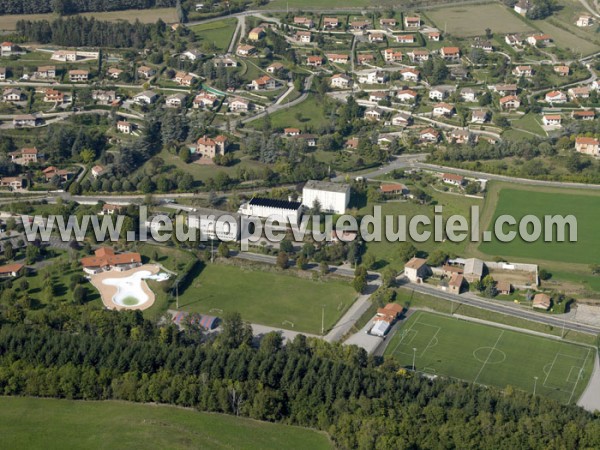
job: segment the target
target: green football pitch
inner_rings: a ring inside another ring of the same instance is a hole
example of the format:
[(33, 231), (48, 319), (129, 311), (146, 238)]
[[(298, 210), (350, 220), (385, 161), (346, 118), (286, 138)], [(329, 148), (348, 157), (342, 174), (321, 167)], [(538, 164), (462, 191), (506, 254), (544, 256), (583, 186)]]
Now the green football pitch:
[(404, 367), (411, 368), (414, 360), (417, 371), (429, 374), (452, 377), (475, 383), (503, 388), (509, 386), (526, 391), (549, 397), (564, 403), (574, 403), (586, 387), (592, 371), (595, 352), (593, 348), (458, 319), (431, 313), (416, 311), (391, 339), (384, 354), (396, 358)]

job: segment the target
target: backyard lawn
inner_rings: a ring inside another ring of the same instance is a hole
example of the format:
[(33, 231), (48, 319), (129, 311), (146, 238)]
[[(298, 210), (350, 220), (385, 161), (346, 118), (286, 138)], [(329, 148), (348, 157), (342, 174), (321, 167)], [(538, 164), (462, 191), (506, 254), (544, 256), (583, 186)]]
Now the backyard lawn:
[(180, 292), (179, 303), (182, 310), (220, 316), (227, 312), (239, 312), (244, 320), (254, 323), (320, 335), (321, 330), (322, 306), (325, 305), (325, 331), (331, 328), (355, 299), (356, 295), (349, 283), (337, 280), (316, 281), (278, 272), (269, 272), (250, 266), (241, 267), (215, 264), (209, 264), (191, 283), (184, 292)]
[(237, 19), (226, 19), (218, 21), (211, 22), (190, 27), (190, 28), (202, 42), (212, 42), (218, 50), (223, 51), (227, 50), (233, 36), (237, 23)]
[[(285, 109), (270, 115), (270, 119), (272, 128), (276, 128), (297, 127), (304, 131), (309, 127), (315, 127), (325, 122), (327, 119), (324, 112), (324, 106), (321, 100), (316, 95), (310, 95), (307, 99), (299, 104), (288, 109)], [(254, 128), (260, 128), (265, 119), (259, 119), (247, 125)]]

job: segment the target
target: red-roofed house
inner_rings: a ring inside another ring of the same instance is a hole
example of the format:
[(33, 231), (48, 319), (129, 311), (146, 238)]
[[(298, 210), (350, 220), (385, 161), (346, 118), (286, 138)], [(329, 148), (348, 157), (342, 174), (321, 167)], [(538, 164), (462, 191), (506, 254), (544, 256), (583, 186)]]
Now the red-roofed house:
[(80, 261), (84, 271), (89, 274), (96, 274), (103, 271), (113, 270), (122, 271), (141, 266), (141, 255), (138, 253), (126, 253), (116, 254), (112, 248), (108, 247), (101, 247), (95, 251), (95, 256), (84, 257)]
[(197, 142), (196, 149), (197, 153), (204, 157), (213, 158), (218, 154), (220, 155), (224, 155), (226, 151), (227, 143), (227, 139), (224, 135), (219, 135), (213, 139), (205, 136), (201, 137)]

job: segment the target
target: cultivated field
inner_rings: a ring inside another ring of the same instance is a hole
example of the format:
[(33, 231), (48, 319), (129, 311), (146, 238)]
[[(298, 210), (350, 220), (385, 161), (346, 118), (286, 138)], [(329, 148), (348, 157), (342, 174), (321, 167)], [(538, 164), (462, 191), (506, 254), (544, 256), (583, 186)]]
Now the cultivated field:
[(591, 374), (595, 353), (593, 348), (531, 335), (485, 325), (462, 321), (447, 316), (417, 311), (392, 338), (386, 350), (386, 355), (396, 357), (404, 367), (412, 367), (414, 354), (416, 370), (424, 373), (449, 376), (480, 384), (496, 386), (502, 388), (509, 386), (532, 393), (535, 385), (536, 393), (566, 403), (574, 403), (584, 390)]
[(427, 11), (426, 15), (439, 29), (444, 30), (448, 33), (458, 37), (465, 37), (485, 35), (486, 28), (490, 28), (492, 32), (505, 33), (517, 33), (534, 31), (529, 25), (514, 15), (505, 7), (496, 3), (491, 4), (477, 5), (444, 7)]
[(239, 312), (244, 320), (259, 324), (315, 334), (321, 334), (321, 325), (322, 305), (325, 305), (325, 330), (329, 329), (353, 302), (356, 296), (349, 283), (340, 281), (318, 282), (289, 275), (244, 267), (210, 264), (201, 273), (179, 297), (180, 306), (182, 310), (220, 316), (226, 312)]
[(331, 445), (326, 435), (307, 429), (215, 414), (203, 413), (174, 407), (107, 401), (101, 402), (12, 397), (0, 397), (0, 431), (4, 448), (38, 448), (53, 449), (76, 448), (96, 449), (117, 448), (140, 448), (185, 449), (189, 448), (220, 449), (238, 448), (251, 449), (278, 448), (301, 449), (305, 448), (330, 449)]
[[(486, 208), (495, 207), (492, 224), (498, 216), (505, 214), (512, 215), (518, 222), (524, 215), (533, 214), (543, 222), (543, 215), (574, 215), (577, 220), (577, 242), (545, 242), (541, 239), (530, 244), (519, 239), (506, 243), (495, 240), (483, 243), (479, 246), (479, 250), (488, 255), (527, 258), (531, 263), (535, 260), (544, 260), (571, 263), (589, 264), (598, 262), (598, 248), (600, 248), (600, 235), (597, 231), (600, 218), (600, 210), (598, 206), (600, 199), (600, 194), (593, 192), (584, 192), (578, 193), (565, 191), (557, 192), (534, 189), (502, 188), (498, 194), (491, 192), (487, 199)], [(484, 224), (488, 230), (492, 230), (492, 225)]]
[(197, 35), (201, 42), (213, 42), (216, 48), (223, 51), (227, 50), (233, 36), (236, 27), (237, 21), (236, 19), (227, 19), (223, 20), (217, 21), (190, 27), (191, 30)]
[[(167, 23), (177, 22), (177, 17), (175, 8), (156, 8), (158, 9), (131, 10), (85, 13), (80, 15), (87, 17), (93, 17), (98, 20), (113, 21), (121, 21), (121, 20), (133, 22), (137, 20), (143, 23), (153, 23), (160, 19)], [(20, 20), (27, 20), (31, 21), (44, 20), (53, 20), (59, 17), (54, 14), (30, 14), (25, 15), (8, 15), (0, 16), (0, 30), (9, 31), (16, 29), (16, 23)]]

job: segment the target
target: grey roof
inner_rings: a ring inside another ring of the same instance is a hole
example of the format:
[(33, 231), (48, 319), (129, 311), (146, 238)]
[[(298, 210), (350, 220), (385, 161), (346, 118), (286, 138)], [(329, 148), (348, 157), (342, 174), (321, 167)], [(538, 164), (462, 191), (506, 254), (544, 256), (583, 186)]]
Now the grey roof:
[(342, 183), (336, 183), (327, 181), (308, 180), (304, 186), (305, 189), (311, 189), (325, 191), (335, 192), (342, 193), (346, 193), (349, 188), (349, 185)]
[(224, 216), (230, 216), (237, 220), (241, 216), (236, 212), (231, 212), (222, 210), (207, 208), (199, 207), (195, 207), (194, 210), (189, 212), (187, 216), (193, 217), (210, 216), (214, 216), (217, 218)]
[(478, 275), (480, 278), (483, 274), (483, 261), (479, 259), (473, 258), (465, 260), (464, 273), (465, 275), (470, 274)]

